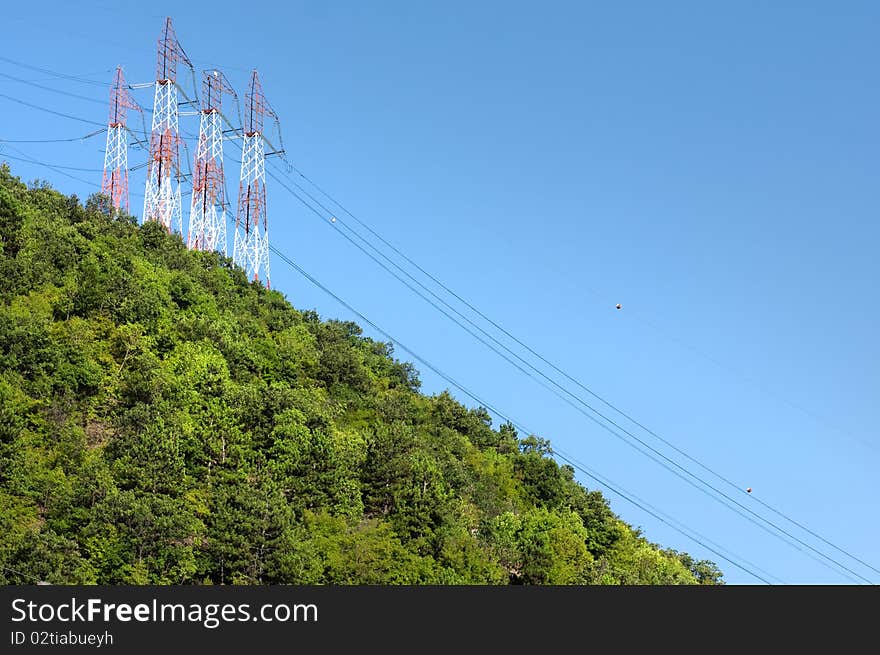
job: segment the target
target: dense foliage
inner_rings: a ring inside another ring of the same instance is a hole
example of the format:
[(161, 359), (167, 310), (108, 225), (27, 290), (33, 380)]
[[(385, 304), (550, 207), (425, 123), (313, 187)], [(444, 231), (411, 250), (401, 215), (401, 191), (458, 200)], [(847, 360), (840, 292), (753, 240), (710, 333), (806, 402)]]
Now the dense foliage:
[(0, 583), (25, 583), (37, 578), (54, 583), (588, 584), (638, 584), (719, 583), (722, 576), (714, 564), (655, 546), (615, 515), (599, 491), (588, 491), (574, 480), (573, 470), (552, 460), (547, 440), (517, 434), (509, 424), (494, 430), (485, 409), (467, 409), (446, 393), (422, 396), (414, 367), (393, 358), (391, 345), (364, 337), (353, 322), (322, 321), (314, 311), (297, 311), (278, 293), (248, 282), (230, 260), (216, 253), (191, 252), (154, 222), (139, 226), (134, 218), (109, 211), (104, 198), (94, 195), (85, 206), (41, 184), (23, 185), (3, 165), (0, 176)]

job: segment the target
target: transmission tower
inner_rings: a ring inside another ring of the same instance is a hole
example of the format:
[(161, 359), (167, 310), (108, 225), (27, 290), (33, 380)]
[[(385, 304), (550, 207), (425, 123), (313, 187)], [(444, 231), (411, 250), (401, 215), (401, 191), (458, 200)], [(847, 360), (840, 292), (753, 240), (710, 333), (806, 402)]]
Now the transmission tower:
[(273, 117), (277, 125), (278, 118), (267, 102), (256, 70), (252, 74), (250, 87), (246, 96), (245, 119), (243, 129), (243, 140), (240, 184), (236, 217), (233, 258), (235, 263), (244, 268), (249, 278), (260, 280), (261, 271), (265, 273), (266, 286), (270, 288), (269, 263), (269, 248), (266, 209), (265, 164), (265, 137), (263, 133), (264, 119), (266, 115)]
[(223, 162), (222, 97), (225, 92), (238, 99), (228, 80), (219, 70), (204, 71), (202, 87), (202, 103), (199, 137), (193, 172), (193, 189), (189, 221), (188, 248), (209, 251), (217, 250), (227, 254), (227, 208)]
[(178, 127), (178, 88), (176, 78), (178, 60), (182, 60), (192, 70), (191, 63), (177, 40), (169, 16), (158, 42), (158, 56), (146, 188), (143, 217), (143, 221), (153, 220), (159, 222), (170, 232), (174, 230), (182, 234), (182, 216), (180, 186), (181, 174), (179, 163), (179, 149), (180, 139)]
[(126, 121), (127, 109), (134, 109), (140, 111), (140, 107), (134, 100), (129, 92), (121, 67), (117, 67), (113, 85), (110, 90), (110, 105), (101, 193), (109, 197), (112, 204), (117, 210), (122, 209), (128, 214), (129, 209), (127, 128)]

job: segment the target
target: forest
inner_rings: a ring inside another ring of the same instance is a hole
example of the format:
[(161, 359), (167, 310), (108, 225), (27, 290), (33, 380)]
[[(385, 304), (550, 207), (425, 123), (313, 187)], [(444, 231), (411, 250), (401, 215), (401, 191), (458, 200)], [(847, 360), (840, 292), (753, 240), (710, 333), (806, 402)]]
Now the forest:
[(417, 369), (396, 357), (391, 344), (368, 338), (355, 323), (323, 318), (312, 310), (294, 308), (281, 292), (253, 283), (223, 254), (187, 250), (180, 236), (111, 208), (104, 196), (66, 196), (41, 181), (22, 183), (4, 163), (0, 173), (0, 584), (30, 584), (37, 580), (55, 584), (594, 585), (724, 584), (722, 573), (713, 562), (657, 545), (614, 513), (604, 495), (577, 482), (572, 468), (553, 460), (551, 442), (543, 436), (520, 434), (509, 424), (494, 425), (485, 408), (464, 406), (449, 392), (422, 394)]

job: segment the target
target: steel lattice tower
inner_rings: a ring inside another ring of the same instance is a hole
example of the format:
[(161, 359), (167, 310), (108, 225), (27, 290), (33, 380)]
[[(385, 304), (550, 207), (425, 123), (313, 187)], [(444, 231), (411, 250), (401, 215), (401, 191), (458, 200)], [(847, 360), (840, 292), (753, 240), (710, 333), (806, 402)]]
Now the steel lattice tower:
[(250, 279), (259, 280), (261, 272), (265, 272), (266, 286), (270, 287), (269, 262), (269, 247), (266, 210), (265, 155), (263, 128), (265, 115), (270, 115), (277, 120), (277, 116), (266, 101), (258, 75), (255, 69), (252, 74), (250, 88), (246, 96), (245, 121), (244, 125), (240, 184), (236, 217), (233, 260), (244, 269)]
[(177, 40), (169, 17), (158, 42), (158, 56), (146, 188), (143, 217), (143, 221), (154, 220), (164, 225), (169, 232), (176, 230), (182, 234), (182, 214), (180, 188), (179, 145), (181, 141), (178, 128), (178, 90), (176, 80), (177, 64), (180, 59), (191, 68), (191, 63)]
[(189, 248), (208, 251), (217, 250), (227, 255), (227, 208), (223, 162), (222, 97), (225, 92), (237, 97), (234, 91), (221, 71), (204, 71), (202, 90), (202, 102), (198, 148), (195, 156), (193, 175), (193, 188), (187, 244)]
[(127, 134), (126, 121), (127, 109), (141, 110), (129, 92), (121, 67), (117, 67), (113, 85), (110, 90), (110, 104), (101, 192), (109, 198), (113, 207), (129, 212), (129, 188)]

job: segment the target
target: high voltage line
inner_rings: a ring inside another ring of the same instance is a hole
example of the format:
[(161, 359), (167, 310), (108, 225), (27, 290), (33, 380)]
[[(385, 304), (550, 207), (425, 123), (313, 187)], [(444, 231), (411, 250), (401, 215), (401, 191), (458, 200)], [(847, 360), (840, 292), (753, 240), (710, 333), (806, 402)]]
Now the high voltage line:
[(94, 131), (80, 137), (53, 139), (23, 139), (15, 140), (0, 138), (0, 144), (5, 143), (30, 144), (47, 143), (83, 142), (92, 137), (106, 132), (106, 128), (102, 128), (102, 129)]
[(0, 77), (45, 90), (58, 94), (63, 95), (77, 99), (98, 104), (105, 106), (106, 102), (95, 98), (74, 93), (42, 85), (32, 81), (26, 80), (4, 73), (0, 72)]
[[(546, 364), (595, 398), (687, 459), (733, 488), (744, 493), (742, 489), (727, 477), (706, 465), (597, 394), (524, 343), (418, 265), (328, 196), (336, 204), (385, 244), (437, 284), (477, 314)], [(697, 477), (573, 394), (546, 375), (446, 302), (430, 289), (416, 279), (337, 217), (324, 205), (294, 182), (295, 186), (301, 190), (332, 218), (331, 225), (341, 224), (371, 249), (445, 306), (522, 363), (579, 403), (682, 471), (693, 477)], [(527, 375), (531, 376), (520, 367), (470, 331), (366, 251), (340, 230), (343, 237), (362, 251), (368, 257), (445, 316), (467, 331), (478, 340)], [(843, 554), (879, 574), (880, 570), (870, 564), (829, 541), (811, 529), (756, 497), (750, 495), (757, 503)], [(703, 481), (705, 485), (739, 506), (810, 549), (815, 549), (738, 502), (723, 492)], [(320, 218), (325, 218), (292, 190), (286, 189)], [(850, 569), (843, 567), (866, 582), (870, 581)], [(275, 180), (285, 186), (275, 175), (270, 173)], [(609, 430), (615, 436), (622, 438), (619, 434)]]
[[(346, 225), (323, 204), (294, 181), (290, 181), (329, 215), (325, 217), (298, 194), (281, 181), (271, 170), (270, 175), (289, 192), (324, 221), (329, 218), (331, 223), (344, 238), (357, 247), (372, 260), (454, 322), (528, 376), (546, 388), (548, 387), (479, 337), (406, 282), (340, 229), (337, 223), (341, 224), (361, 241), (444, 305), (516, 358), (574, 400), (619, 429), (680, 470), (769, 525), (846, 571), (851, 573), (866, 582), (870, 581), (829, 556), (797, 538), (767, 519), (751, 510), (652, 447), (607, 417), (600, 413), (580, 398), (525, 360), (446, 302), (378, 249), (350, 226)], [(408, 257), (360, 220), (301, 172), (296, 171), (302, 178), (311, 184), (321, 193), (394, 252), (478, 315), (551, 368), (613, 410), (650, 434), (689, 460), (729, 485), (741, 491), (740, 487), (722, 475), (705, 465), (596, 394), (576, 379), (532, 349), (449, 288)], [(820, 540), (834, 549), (875, 572), (880, 571), (867, 563), (766, 503), (755, 498), (760, 505)], [(681, 475), (633, 444), (601, 422), (579, 409), (585, 416), (651, 459), (735, 512), (763, 529), (768, 530), (707, 491)], [(75, 120), (90, 121), (26, 103), (18, 99), (0, 94), (1, 96), (28, 106)], [(66, 76), (42, 69), (36, 69), (60, 78), (76, 79), (73, 76)], [(32, 163), (43, 165), (63, 173), (58, 167), (35, 160), (28, 160)], [(791, 546), (793, 544), (774, 532), (769, 532)], [(569, 404), (573, 406), (571, 401), (563, 398)], [(67, 175), (79, 181), (83, 180)], [(1, 57), (0, 60), (11, 61)]]
[[(389, 249), (467, 307), (546, 364), (589, 393), (594, 393), (553, 364), (494, 321), (410, 258), (354, 214), (328, 192), (298, 169), (294, 169), (295, 173), (312, 186), (329, 201), (335, 205)], [(832, 425), (813, 412), (796, 403), (765, 388), (760, 389), (779, 398), (784, 402), (825, 426), (835, 430), (876, 451), (878, 446), (855, 435), (839, 426)], [(653, 322), (643, 318), (636, 318), (640, 321), (675, 341), (682, 346), (707, 359), (717, 366), (737, 375), (743, 375), (710, 355), (668, 333)], [(621, 411), (598, 396), (594, 396), (600, 401), (625, 416)], [(652, 432), (647, 428), (628, 416), (626, 417), (647, 431)], [(597, 291), (588, 288), (596, 297), (602, 296)]]
[[(386, 271), (442, 314), (528, 377), (538, 382), (591, 421), (701, 492), (756, 526), (832, 570), (855, 582), (853, 576), (872, 585), (872, 581), (849, 568), (738, 501), (665, 455), (614, 421), (597, 411), (584, 401), (539, 372), (544, 377), (566, 394), (625, 434), (634, 439), (651, 453), (647, 452), (630, 441), (618, 432), (589, 414), (556, 391), (547, 387), (539, 381), (531, 374), (484, 340), (400, 277), (344, 233), (340, 232), (346, 239)], [(275, 175), (270, 173), (273, 178), (309, 209), (323, 220), (324, 216)], [(820, 560), (800, 547), (802, 546), (825, 559)], [(830, 566), (833, 564), (843, 570), (838, 571)], [(724, 503), (721, 497), (734, 504)], [(745, 514), (740, 510), (745, 510), (750, 516)], [(854, 560), (861, 561), (850, 555)], [(787, 537), (797, 543), (792, 543)], [(770, 529), (775, 529), (779, 534)]]
[[(423, 365), (431, 370), (447, 382), (460, 390), (478, 404), (488, 409), (524, 434), (535, 434), (507, 415), (497, 409), (470, 390), (445, 373), (387, 332), (317, 280), (276, 247), (270, 244), (270, 250), (278, 257), (319, 289), (333, 298), (340, 304), (391, 342), (399, 347)], [(631, 494), (608, 479), (601, 480), (585, 467), (562, 451), (554, 449), (557, 454), (568, 463), (615, 493), (685, 536), (693, 540), (711, 552), (756, 578), (770, 585), (768, 580), (699, 540), (692, 534), (688, 534), (660, 516), (645, 505), (640, 504)]]
[[(786, 536), (849, 573), (870, 584), (871, 580), (863, 576), (800, 539), (786, 530), (740, 503), (725, 493), (683, 467), (678, 463), (658, 451), (628, 431), (618, 424), (597, 411), (582, 400), (533, 367), (527, 362), (491, 336), (445, 302), (429, 289), (416, 280), (409, 274), (370, 244), (354, 231), (346, 226), (351, 232), (355, 234), (371, 248), (377, 252), (385, 259), (445, 305), (499, 345), (557, 387), (562, 391), (573, 398), (596, 414), (634, 439), (667, 462), (671, 464), (732, 503)], [(651, 459), (696, 488), (735, 512), (742, 517), (808, 555), (815, 560), (816, 558), (807, 553), (803, 549), (792, 543), (758, 523), (753, 519), (725, 503), (702, 487), (698, 487), (694, 483), (633, 444), (625, 439), (622, 435), (611, 429), (591, 416), (586, 414), (579, 407), (575, 408), (601, 427)], [(445, 316), (454, 322), (476, 339), (494, 351), (509, 363), (534, 380), (534, 377), (467, 328), (400, 277), (349, 237), (337, 228), (340, 234), (372, 260), (412, 291), (418, 295)], [(576, 383), (607, 405), (675, 450), (728, 484), (740, 490), (737, 486), (728, 479), (703, 464), (658, 435), (634, 419), (592, 392), (581, 384)], [(845, 555), (876, 572), (880, 573), (876, 568), (842, 548), (837, 546), (817, 533), (764, 502), (760, 500), (760, 504), (786, 520), (799, 527)], [(472, 309), (512, 338), (549, 365), (570, 379), (573, 379), (513, 336), (482, 313), (439, 282), (436, 278), (425, 272), (432, 279)], [(303, 204), (324, 221), (328, 217), (322, 216), (320, 212), (303, 199), (300, 195), (288, 187), (274, 174), (270, 172), (270, 175)], [(342, 223), (336, 216), (329, 216), (331, 224)], [(425, 271), (396, 249), (395, 250), (420, 270)], [(563, 398), (551, 389), (553, 393), (569, 404), (573, 406), (570, 400)], [(314, 197), (294, 182), (294, 185), (301, 189), (307, 195), (314, 200)], [(322, 204), (316, 201), (320, 207), (330, 214), (329, 210)], [(825, 561), (817, 560), (824, 565), (829, 566)], [(843, 574), (847, 578), (854, 581), (849, 575)], [(380, 237), (385, 244), (389, 243)], [(376, 233), (370, 230), (374, 235)], [(541, 385), (547, 388), (545, 384)]]
[(0, 93), (0, 97), (25, 106), (69, 119), (93, 125), (99, 126), (103, 128), (105, 125), (101, 123), (91, 120), (77, 117), (50, 109), (45, 108), (35, 104), (29, 103), (8, 95)]
[[(64, 74), (44, 68), (39, 67), (12, 59), (6, 57), (0, 56), (0, 60), (20, 67), (40, 72), (50, 76), (54, 78), (71, 80), (106, 87), (110, 87), (109, 83), (88, 79), (80, 76)], [(113, 69), (107, 69), (107, 74)]]
[(8, 158), (21, 161), (45, 167), (71, 179), (91, 185), (100, 187), (100, 185), (96, 185), (92, 182), (70, 174), (64, 171), (58, 166), (51, 164), (25, 156), (20, 150), (16, 148), (16, 152), (18, 152), (23, 156), (16, 156), (5, 153), (1, 154), (3, 158)]
[[(672, 517), (651, 505), (646, 501), (620, 487), (597, 472), (591, 469), (568, 453), (556, 448), (552, 448), (552, 452), (599, 484), (607, 488), (627, 501), (650, 514), (665, 524), (676, 530), (675, 526), (671, 525), (664, 518), (677, 524), (688, 530), (701, 539), (723, 550), (727, 549), (701, 534), (679, 522)], [(743, 562), (759, 572), (781, 584), (787, 584), (779, 578), (745, 559), (740, 557)], [(699, 544), (707, 548), (709, 547), (689, 534), (684, 536), (691, 538)], [(731, 553), (728, 549), (728, 553), (735, 557), (740, 556)], [(714, 554), (720, 554), (715, 551), (710, 549)], [(729, 557), (724, 560), (730, 561)]]

